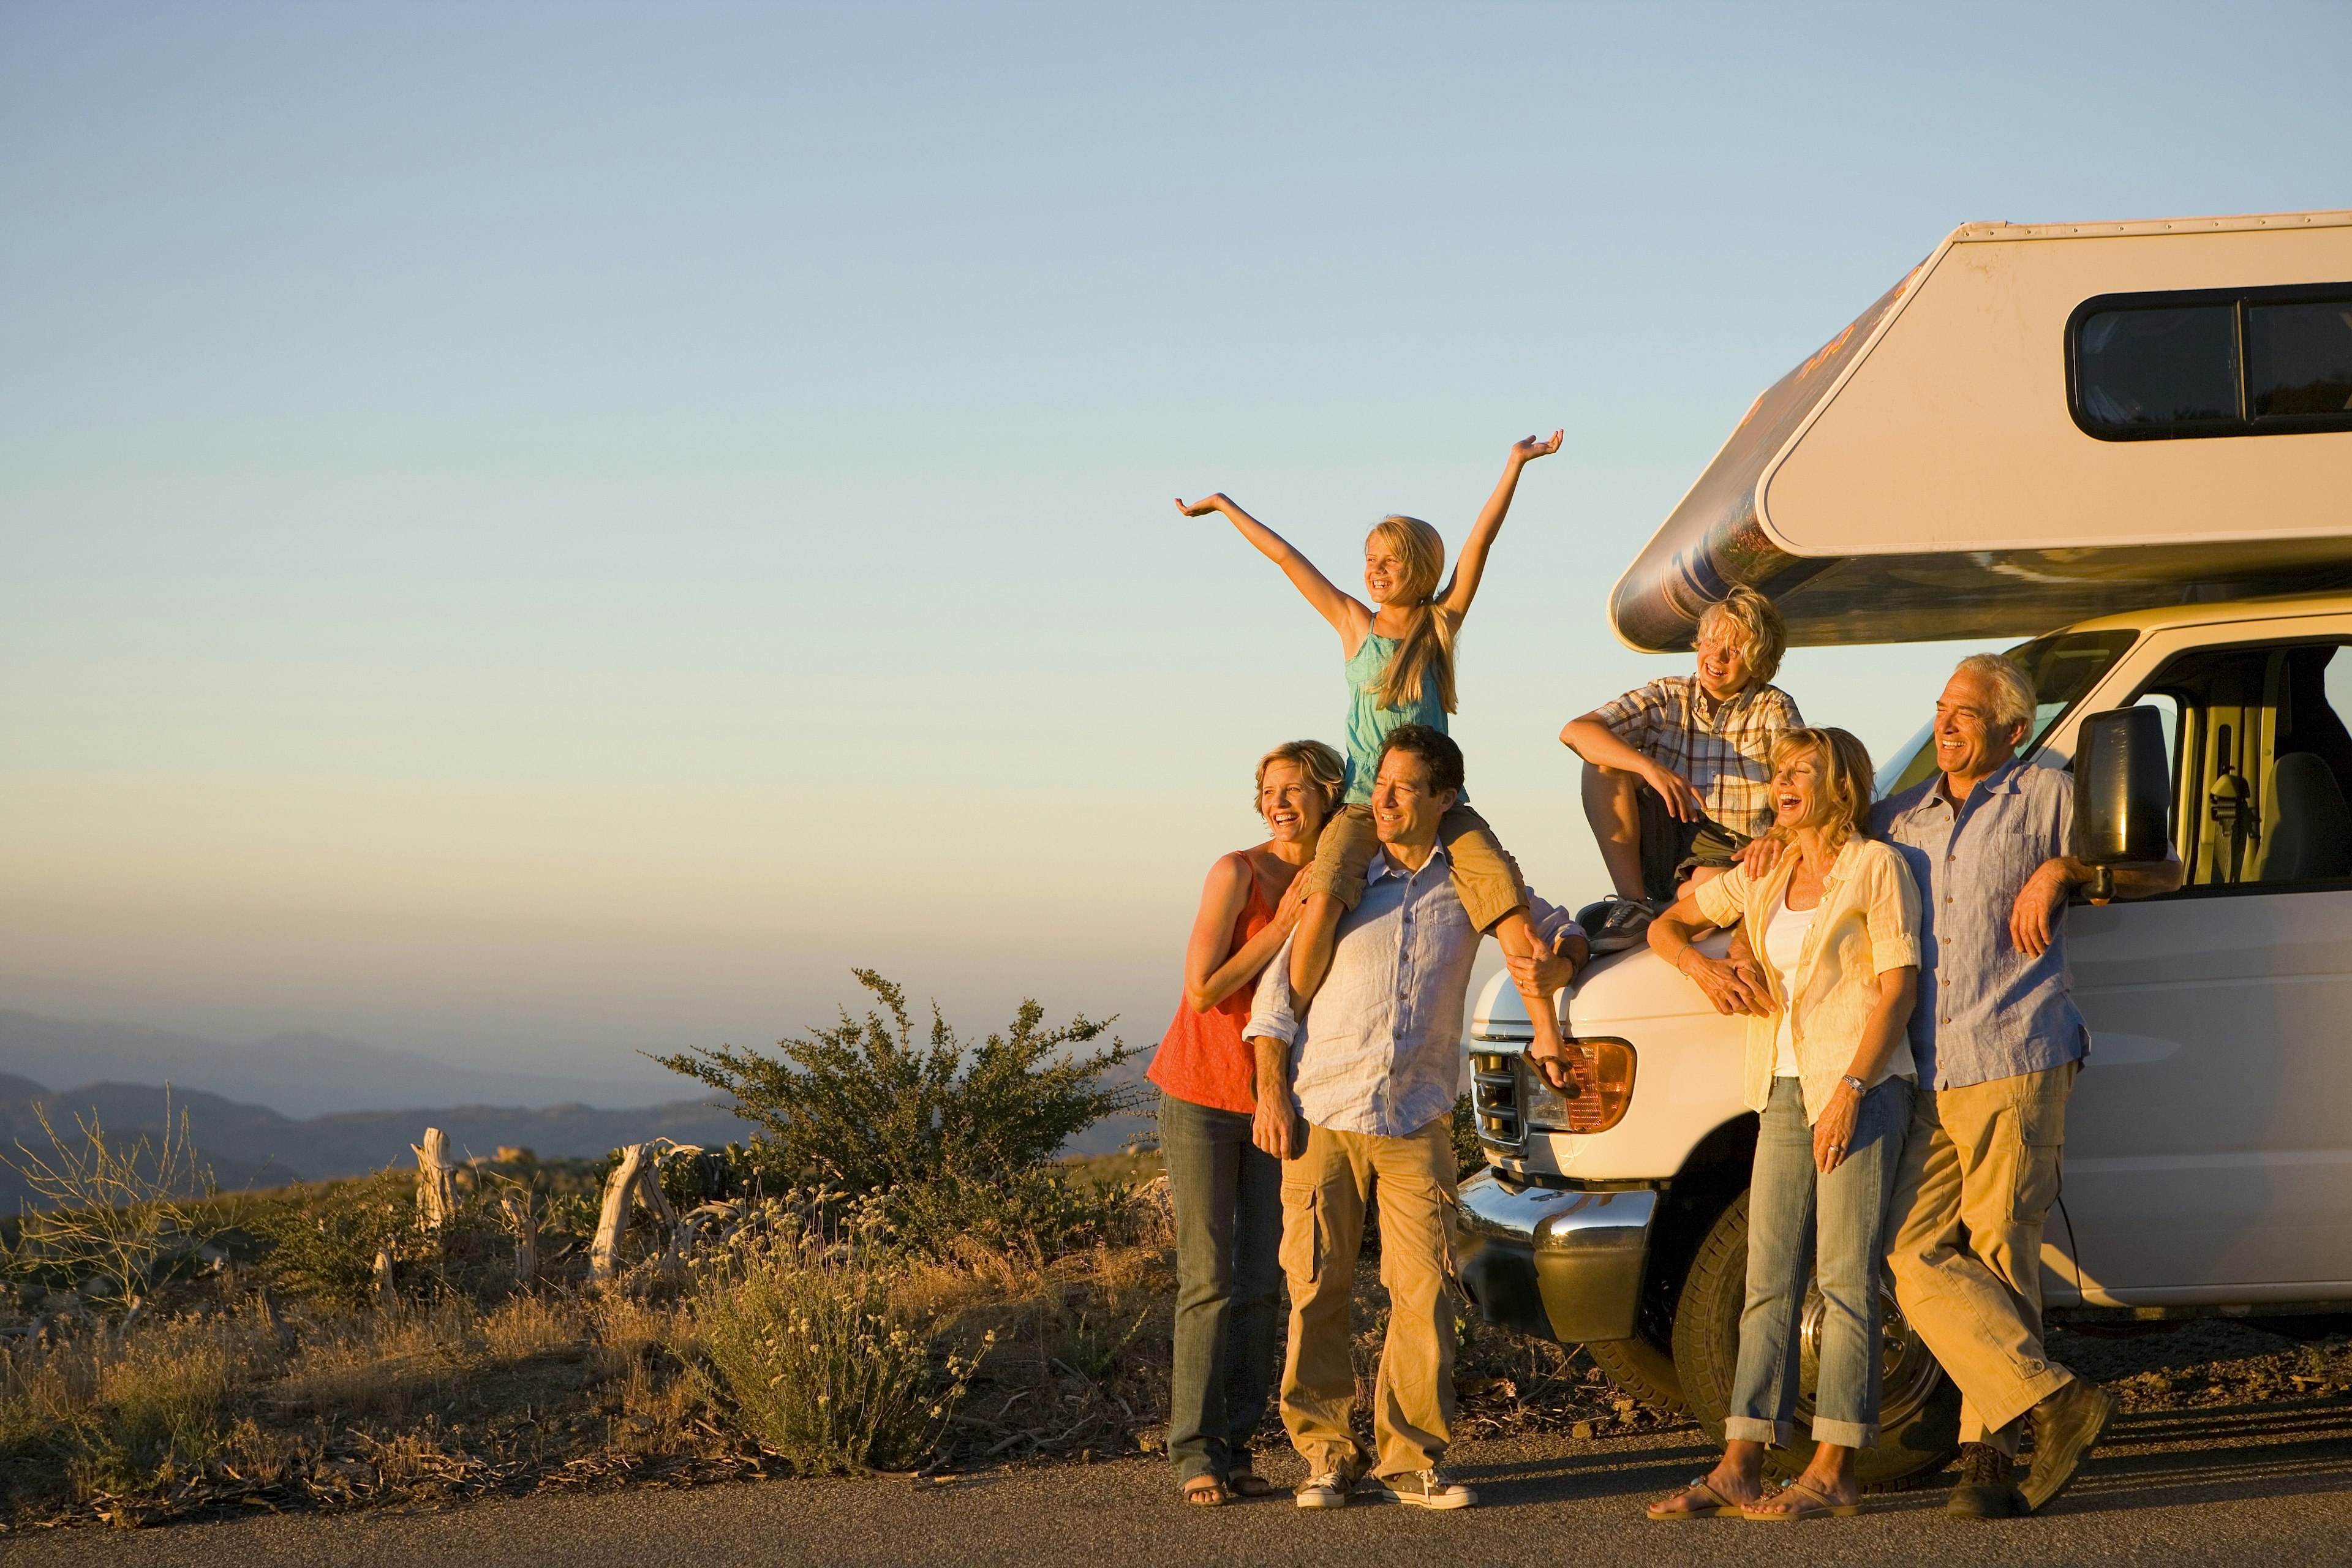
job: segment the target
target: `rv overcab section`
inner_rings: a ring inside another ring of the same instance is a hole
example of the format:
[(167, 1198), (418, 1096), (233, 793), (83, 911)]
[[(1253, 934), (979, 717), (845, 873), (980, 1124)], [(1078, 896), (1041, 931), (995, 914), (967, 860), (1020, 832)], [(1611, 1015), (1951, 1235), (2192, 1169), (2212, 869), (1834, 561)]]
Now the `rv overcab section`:
[(1799, 645), (2034, 635), (2068, 622), (2158, 605), (2352, 587), (2352, 210), (2105, 225), (1964, 225), (1865, 312), (1762, 395), (1615, 588), (1610, 612), (1620, 638), (1644, 652), (1687, 648), (1699, 612), (1737, 583), (1757, 587), (1777, 603)]

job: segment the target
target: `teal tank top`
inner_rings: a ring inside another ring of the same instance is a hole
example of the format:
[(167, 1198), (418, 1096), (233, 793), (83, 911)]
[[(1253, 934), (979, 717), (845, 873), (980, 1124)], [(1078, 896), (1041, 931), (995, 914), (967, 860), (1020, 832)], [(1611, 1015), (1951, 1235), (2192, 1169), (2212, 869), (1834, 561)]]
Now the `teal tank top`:
[(1447, 733), (1449, 719), (1437, 694), (1435, 679), (1424, 678), (1422, 697), (1399, 708), (1381, 708), (1374, 689), (1402, 639), (1369, 634), (1343, 668), (1350, 687), (1350, 706), (1346, 723), (1346, 787), (1343, 805), (1369, 804), (1382, 742), (1391, 731), (1407, 724), (1420, 724)]

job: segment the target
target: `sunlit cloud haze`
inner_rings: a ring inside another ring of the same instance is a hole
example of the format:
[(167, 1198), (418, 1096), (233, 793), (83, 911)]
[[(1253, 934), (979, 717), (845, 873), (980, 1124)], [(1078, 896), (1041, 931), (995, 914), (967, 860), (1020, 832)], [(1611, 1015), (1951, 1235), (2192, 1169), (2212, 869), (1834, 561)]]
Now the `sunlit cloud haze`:
[[(1581, 899), (1601, 891), (1560, 722), (1679, 661), (1631, 655), (1607, 631), (1605, 593), (1760, 388), (1813, 351), (1962, 221), (2091, 219), (2342, 205), (2352, 181), (2343, 109), (2352, 7), (1922, 7), (94, 6), (11, 5), (0, 16), (0, 1006), (240, 1038), (313, 1028), (467, 1061), (614, 1077), (643, 1048), (767, 1040), (826, 1016), (868, 964), (979, 1025), (1028, 995), (1157, 1038), (1202, 873), (1216, 852), (1254, 839), (1249, 769), (1268, 744), (1339, 730), (1337, 640), (1223, 521), (1179, 520), (1168, 498), (1226, 489), (1350, 585), (1363, 529), (1391, 510), (1428, 517), (1457, 542), (1516, 437), (1565, 426), (1564, 453), (1530, 469), (1465, 637), (1458, 724), (1478, 802), (1541, 889)], [(1783, 674), (1809, 714), (1889, 748), (1922, 719), (1952, 647), (1800, 650)]]

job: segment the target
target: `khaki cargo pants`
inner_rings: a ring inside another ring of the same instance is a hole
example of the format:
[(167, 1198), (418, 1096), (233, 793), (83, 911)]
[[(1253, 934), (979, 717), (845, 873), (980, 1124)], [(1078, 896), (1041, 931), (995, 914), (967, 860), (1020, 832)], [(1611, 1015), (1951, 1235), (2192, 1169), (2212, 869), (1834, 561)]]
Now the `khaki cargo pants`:
[(2078, 1062), (1959, 1089), (1918, 1091), (1889, 1216), (1888, 1266), (1901, 1310), (1962, 1392), (1960, 1441), (1989, 1443), (2015, 1458), (2021, 1415), (2072, 1379), (2071, 1372), (2048, 1359), (2042, 1344), (2041, 1253), (2045, 1218), (2057, 1194), (2066, 1107)]
[(1391, 1311), (1374, 1391), (1375, 1474), (1402, 1475), (1438, 1466), (1448, 1445), (1455, 1405), (1452, 1228), (1456, 1169), (1447, 1117), (1402, 1138), (1336, 1131), (1309, 1124), (1304, 1152), (1284, 1164), (1281, 1258), (1293, 1302), (1280, 1403), (1286, 1430), (1312, 1473), (1361, 1477), (1367, 1464), (1349, 1423), (1357, 1391), (1349, 1308), (1368, 1196), (1377, 1175), (1381, 1236), (1381, 1279), (1391, 1297)]

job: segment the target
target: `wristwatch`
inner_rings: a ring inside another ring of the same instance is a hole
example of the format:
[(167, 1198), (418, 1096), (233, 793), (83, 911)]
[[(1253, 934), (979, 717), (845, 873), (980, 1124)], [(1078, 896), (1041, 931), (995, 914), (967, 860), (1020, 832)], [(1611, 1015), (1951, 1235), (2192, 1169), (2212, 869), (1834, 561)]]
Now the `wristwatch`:
[(1867, 1093), (1867, 1087), (1860, 1079), (1849, 1074), (1842, 1077), (1841, 1082), (1852, 1088), (1859, 1096)]

